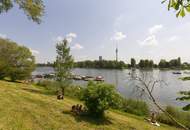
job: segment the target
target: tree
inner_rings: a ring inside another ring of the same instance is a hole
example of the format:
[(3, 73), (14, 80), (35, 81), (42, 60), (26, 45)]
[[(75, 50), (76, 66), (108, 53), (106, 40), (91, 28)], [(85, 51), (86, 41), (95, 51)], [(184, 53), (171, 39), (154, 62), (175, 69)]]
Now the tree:
[(166, 60), (162, 59), (161, 59), (158, 66), (160, 67), (158, 68), (168, 68), (167, 64), (168, 64)]
[(177, 17), (182, 16), (180, 17), (184, 17), (186, 14), (186, 12), (190, 12), (190, 0), (163, 0), (162, 3), (168, 2), (168, 10), (170, 10), (172, 8), (177, 11), (176, 16)]
[(140, 91), (140, 93), (145, 94), (149, 97), (147, 98), (150, 99), (155, 106), (169, 118), (180, 127), (186, 130), (190, 130), (186, 126), (173, 117), (172, 115), (162, 108), (162, 107), (158, 102), (154, 96), (154, 91), (155, 87), (159, 86), (161, 86), (156, 84), (163, 84), (163, 82), (166, 86), (166, 83), (164, 81), (160, 80), (155, 80), (154, 77), (148, 77), (148, 73), (141, 72), (141, 76), (133, 75), (132, 80), (135, 80), (136, 81), (136, 85), (134, 86), (136, 86), (138, 91)]
[(133, 58), (131, 58), (131, 67), (134, 68), (136, 67), (136, 60)]
[(29, 49), (23, 46), (20, 46), (16, 44), (16, 43), (9, 40), (4, 39), (0, 39), (0, 73), (1, 71), (0, 76), (1, 78), (8, 77), (10, 77), (12, 81), (25, 79), (29, 77), (35, 68), (35, 59), (33, 55), (32, 57), (32, 54)]
[(177, 67), (181, 68), (179, 67), (181, 67), (181, 59), (182, 58), (178, 57), (177, 62)]
[(43, 16), (44, 12), (44, 5), (42, 0), (0, 0), (0, 14), (6, 12), (7, 12), (12, 8), (14, 7), (12, 6), (18, 5), (20, 10), (21, 9), (22, 9), (29, 19), (30, 19), (39, 24), (41, 21), (41, 17)]
[(119, 106), (116, 104), (120, 103), (120, 96), (113, 85), (102, 83), (89, 82), (87, 86), (87, 88), (85, 88), (82, 95), (82, 99), (84, 102), (88, 110), (89, 114), (96, 117), (100, 117), (104, 116), (104, 114), (105, 110), (106, 110), (113, 106)]
[(145, 68), (145, 60), (143, 60), (141, 59), (138, 65), (140, 69), (141, 68)]
[(56, 79), (59, 83), (59, 87), (61, 88), (61, 92), (62, 96), (64, 96), (64, 92), (65, 88), (66, 87), (70, 84), (70, 80), (68, 79), (71, 75), (71, 69), (73, 68), (74, 62), (72, 55), (70, 55), (70, 48), (68, 46), (68, 42), (65, 38), (63, 41), (57, 43), (56, 48), (57, 55), (55, 64), (56, 78)]

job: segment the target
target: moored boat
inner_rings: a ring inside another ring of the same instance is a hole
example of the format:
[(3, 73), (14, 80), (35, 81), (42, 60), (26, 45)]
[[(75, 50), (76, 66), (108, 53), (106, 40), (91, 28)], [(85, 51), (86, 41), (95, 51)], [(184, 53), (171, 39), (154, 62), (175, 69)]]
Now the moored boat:
[(180, 72), (173, 72), (173, 74), (183, 74)]
[(95, 79), (95, 81), (104, 81), (104, 80), (103, 76), (97, 76)]
[(80, 75), (76, 75), (72, 78), (75, 80), (82, 80), (82, 77)]

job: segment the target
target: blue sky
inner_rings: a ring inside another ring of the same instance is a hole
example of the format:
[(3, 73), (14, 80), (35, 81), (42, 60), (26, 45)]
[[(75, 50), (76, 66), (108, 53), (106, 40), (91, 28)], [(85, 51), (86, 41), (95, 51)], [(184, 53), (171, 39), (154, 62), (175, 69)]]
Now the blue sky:
[(119, 59), (128, 62), (132, 56), (137, 59), (146, 58), (155, 60), (157, 63), (161, 58), (170, 59), (180, 56), (182, 60), (190, 62), (190, 15), (188, 15), (184, 18), (175, 18), (175, 10), (167, 11), (167, 5), (161, 4), (161, 0), (148, 0), (144, 1), (140, 0), (139, 1), (127, 0), (54, 0), (45, 0), (45, 16), (42, 18), (43, 22), (39, 25), (27, 19), (23, 12), (16, 7), (8, 12), (0, 15), (0, 37), (5, 37), (17, 42), (30, 48), (35, 56), (36, 56), (37, 62), (41, 62), (54, 61), (56, 55), (55, 48), (56, 41), (60, 40), (66, 37), (70, 42), (71, 52), (75, 59), (75, 60), (98, 59), (99, 54), (105, 59), (115, 59), (115, 51), (116, 43), (118, 44), (119, 52)]

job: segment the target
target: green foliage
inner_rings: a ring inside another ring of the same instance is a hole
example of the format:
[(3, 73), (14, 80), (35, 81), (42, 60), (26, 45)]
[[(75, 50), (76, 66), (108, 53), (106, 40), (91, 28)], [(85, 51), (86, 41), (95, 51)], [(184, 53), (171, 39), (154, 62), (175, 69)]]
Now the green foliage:
[(177, 11), (176, 16), (177, 17), (182, 16), (180, 17), (184, 17), (186, 14), (186, 12), (190, 12), (190, 0), (162, 0), (164, 1), (161, 3), (166, 3), (164, 2), (168, 1), (168, 10), (170, 10), (172, 8)]
[[(190, 128), (190, 113), (188, 112), (181, 111), (173, 107), (169, 106), (167, 106), (166, 109), (166, 111), (170, 114), (176, 119), (189, 128)], [(157, 120), (162, 123), (168, 124), (169, 125), (178, 127), (178, 125), (173, 122), (169, 117), (162, 113), (158, 115)]]
[(158, 68), (163, 68), (161, 69), (165, 68), (178, 69), (176, 68), (180, 69), (182, 66), (181, 62), (181, 58), (179, 56), (177, 59), (173, 59), (169, 61), (169, 62), (163, 59), (161, 59), (158, 66), (160, 67)]
[(33, 55), (32, 57), (32, 54), (29, 49), (23, 46), (20, 46), (16, 44), (16, 43), (6, 39), (0, 39), (0, 78), (9, 77), (10, 77), (12, 81), (19, 80), (21, 80), (29, 77), (34, 69), (35, 69), (35, 60)]
[(89, 82), (87, 86), (87, 88), (85, 88), (83, 92), (82, 97), (81, 99), (83, 100), (85, 104), (88, 109), (89, 114), (96, 117), (100, 117), (104, 116), (105, 109), (106, 110), (107, 110), (111, 107), (118, 106), (119, 101), (120, 97), (115, 88), (113, 85), (102, 83)]
[[(177, 98), (177, 100), (181, 100), (182, 101), (186, 100), (190, 100), (190, 91), (181, 91), (180, 94), (184, 96)], [(189, 104), (185, 106), (184, 105), (183, 110), (187, 111), (190, 110), (190, 104)]]
[[(39, 81), (38, 81), (36, 85), (40, 86), (44, 88), (48, 94), (55, 95), (56, 95), (59, 88), (59, 82), (51, 80), (41, 80)], [(74, 85), (69, 85), (69, 86), (65, 88), (65, 95), (72, 98), (80, 99), (81, 97), (81, 96), (83, 89), (82, 87)]]
[(73, 67), (74, 61), (72, 57), (72, 55), (70, 55), (70, 48), (68, 46), (68, 42), (66, 39), (62, 41), (58, 43), (57, 42), (56, 49), (57, 55), (55, 65), (56, 76), (56, 80), (60, 83), (60, 87), (63, 89), (69, 85), (70, 84), (70, 80), (68, 79), (71, 75), (71, 70)]
[(131, 58), (131, 66), (129, 67), (135, 68), (136, 66), (136, 60), (133, 58)]
[(41, 21), (41, 17), (43, 16), (44, 12), (44, 8), (43, 1), (41, 0), (0, 0), (0, 13), (7, 12), (12, 8), (13, 8), (13, 6), (17, 4), (19, 7), (19, 9), (22, 9), (26, 15), (27, 15), (29, 19), (31, 19), (35, 22), (40, 23)]
[(127, 67), (127, 65), (122, 61), (116, 62), (118, 61), (104, 60), (99, 61), (95, 60), (96, 61), (85, 60), (87, 61), (83, 61), (77, 62), (75, 63), (75, 67), (84, 68), (97, 68), (112, 69), (122, 69)]
[(146, 68), (151, 69), (154, 67), (154, 62), (151, 60), (147, 60), (149, 59), (143, 60), (141, 59), (138, 65), (140, 67), (138, 68), (144, 69), (148, 69)]
[(188, 77), (185, 77), (179, 78), (184, 81), (190, 80), (190, 79), (189, 75)]
[(121, 110), (122, 110), (128, 113), (134, 114), (140, 116), (147, 116), (149, 113), (149, 108), (147, 104), (146, 103), (146, 102), (139, 100), (128, 99), (124, 99), (122, 105)]

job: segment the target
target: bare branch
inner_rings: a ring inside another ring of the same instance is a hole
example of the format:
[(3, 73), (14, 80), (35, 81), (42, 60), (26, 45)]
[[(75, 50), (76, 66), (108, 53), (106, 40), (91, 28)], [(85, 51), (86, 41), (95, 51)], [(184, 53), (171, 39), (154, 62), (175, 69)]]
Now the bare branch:
[(167, 86), (167, 83), (166, 82), (162, 80), (158, 80), (150, 79), (151, 80), (147, 82), (147, 76), (149, 75), (145, 75), (142, 71), (142, 75), (141, 76), (143, 77), (137, 76), (138, 75), (132, 77), (132, 78), (134, 81), (138, 81), (141, 85), (141, 86), (136, 85), (137, 88), (140, 89), (143, 94), (147, 93), (146, 94), (150, 97), (149, 98), (158, 109), (166, 115), (180, 127), (186, 130), (190, 130), (187, 127), (179, 122), (171, 115), (160, 106), (157, 102), (153, 94), (154, 89), (157, 83), (158, 84), (165, 83), (163, 84)]

